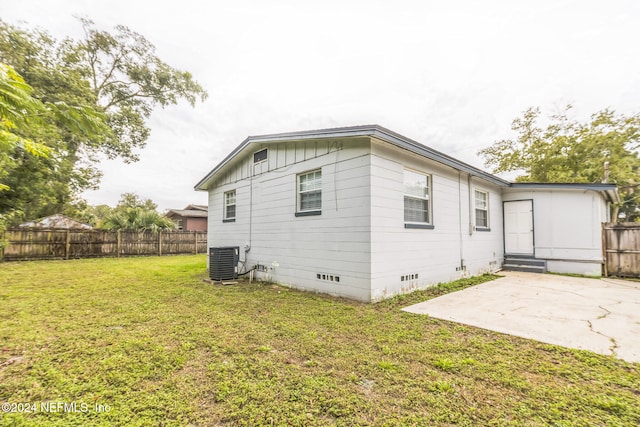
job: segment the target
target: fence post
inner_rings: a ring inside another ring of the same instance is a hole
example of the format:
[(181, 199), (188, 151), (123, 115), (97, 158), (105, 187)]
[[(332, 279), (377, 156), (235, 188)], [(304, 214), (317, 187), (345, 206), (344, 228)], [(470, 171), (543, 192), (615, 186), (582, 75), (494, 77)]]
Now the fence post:
[(70, 253), (70, 231), (68, 228), (66, 232), (65, 252), (65, 259), (69, 259)]
[(161, 228), (158, 232), (158, 253), (160, 257), (162, 254), (162, 231)]
[(194, 235), (195, 249), (195, 253), (197, 256), (198, 252), (198, 231), (194, 231)]
[(116, 233), (117, 245), (117, 257), (120, 257), (121, 247), (121, 232), (119, 228)]

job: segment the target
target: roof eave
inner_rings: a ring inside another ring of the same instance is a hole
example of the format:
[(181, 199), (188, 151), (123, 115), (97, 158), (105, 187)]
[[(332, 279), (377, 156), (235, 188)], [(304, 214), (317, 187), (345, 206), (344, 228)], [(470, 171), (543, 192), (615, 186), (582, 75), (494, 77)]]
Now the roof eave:
[(460, 171), (465, 172), (503, 187), (509, 186), (510, 182), (474, 167), (447, 155), (387, 129), (378, 125), (364, 125), (342, 128), (336, 128), (254, 136), (249, 136), (199, 182), (193, 187), (197, 191), (207, 191), (211, 178), (251, 143), (280, 142), (284, 141), (326, 138), (339, 138), (363, 136), (371, 136), (387, 142)]
[(510, 182), (472, 166), (438, 151), (410, 139), (384, 128), (378, 126), (374, 134), (378, 138), (386, 141), (407, 150), (423, 156), (452, 168), (469, 174), (493, 183), (500, 186), (505, 187), (509, 186)]

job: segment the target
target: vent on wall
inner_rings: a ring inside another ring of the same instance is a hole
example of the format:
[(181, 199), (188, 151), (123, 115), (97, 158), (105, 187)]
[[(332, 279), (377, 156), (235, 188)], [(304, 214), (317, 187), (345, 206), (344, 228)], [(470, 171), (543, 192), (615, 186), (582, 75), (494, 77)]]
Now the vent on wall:
[(340, 278), (338, 275), (334, 275), (322, 273), (317, 273), (316, 277), (318, 280), (322, 280), (336, 282), (340, 282)]
[(226, 280), (237, 279), (237, 267), (239, 259), (239, 247), (213, 247), (209, 249), (209, 272), (211, 280)]
[(406, 281), (415, 280), (419, 278), (419, 274), (417, 273), (413, 273), (415, 274), (411, 274), (403, 275), (401, 276), (401, 280), (402, 282)]
[(267, 160), (268, 152), (266, 148), (264, 149), (263, 149), (254, 153), (254, 163), (258, 163)]

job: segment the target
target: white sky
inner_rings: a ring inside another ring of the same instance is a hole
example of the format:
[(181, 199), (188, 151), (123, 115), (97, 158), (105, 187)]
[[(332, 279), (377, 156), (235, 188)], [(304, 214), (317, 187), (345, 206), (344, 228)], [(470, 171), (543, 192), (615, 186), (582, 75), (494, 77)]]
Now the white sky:
[(171, 66), (191, 72), (209, 93), (209, 99), (192, 109), (187, 103), (154, 112), (149, 123), (152, 133), (138, 163), (126, 165), (121, 160), (101, 162), (104, 175), (100, 190), (84, 193), (89, 203), (115, 205), (121, 193), (132, 192), (155, 201), (160, 209), (181, 208), (190, 203), (206, 204), (206, 194), (192, 190), (194, 185), (248, 135), (376, 123), (478, 167), (484, 167), (476, 151), (511, 135), (510, 122), (529, 106), (540, 106), (547, 115), (570, 102), (580, 120), (606, 107), (625, 114), (640, 113), (640, 2), (633, 0), (420, 1), (300, 0), (158, 1), (0, 0), (0, 18), (14, 25), (22, 21), (45, 29), (58, 38), (82, 36), (81, 25), (72, 16), (89, 16), (100, 28), (109, 30), (120, 23), (142, 34), (156, 46), (158, 55)]

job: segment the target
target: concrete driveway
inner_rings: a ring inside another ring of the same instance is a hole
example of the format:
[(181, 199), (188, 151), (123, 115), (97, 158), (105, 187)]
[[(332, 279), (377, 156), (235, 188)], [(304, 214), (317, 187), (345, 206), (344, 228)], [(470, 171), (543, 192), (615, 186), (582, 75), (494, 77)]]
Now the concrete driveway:
[(404, 308), (408, 312), (417, 313), (504, 333), (567, 347), (588, 350), (607, 355), (612, 355), (631, 362), (640, 362), (640, 283), (613, 279), (592, 279), (543, 274), (512, 272), (502, 272), (505, 277)]

